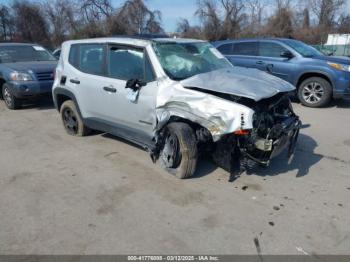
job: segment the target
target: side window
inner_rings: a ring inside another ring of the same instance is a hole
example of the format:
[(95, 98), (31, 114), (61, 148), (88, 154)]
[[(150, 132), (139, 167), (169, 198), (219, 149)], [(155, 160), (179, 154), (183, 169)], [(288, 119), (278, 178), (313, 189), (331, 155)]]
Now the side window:
[(79, 49), (80, 53), (79, 58), (79, 69), (84, 72), (86, 73), (98, 75), (102, 75), (104, 71), (104, 45), (102, 44), (82, 44)]
[(104, 64), (105, 58), (104, 60), (105, 49), (103, 44), (73, 44), (70, 48), (68, 62), (73, 66), (83, 72), (96, 75), (104, 75)]
[(280, 56), (283, 51), (287, 51), (287, 49), (280, 45), (276, 43), (268, 42), (260, 42), (259, 47), (259, 54), (260, 56), (269, 57), (280, 57)]
[(233, 48), (233, 44), (224, 44), (222, 45), (217, 48), (222, 54), (227, 55), (231, 55), (232, 53)]
[(107, 64), (107, 75), (110, 77), (123, 80), (137, 79), (142, 80), (149, 82), (154, 80), (154, 76), (151, 65), (147, 57), (142, 49), (135, 49), (127, 47), (114, 46), (110, 46), (108, 51)]
[(233, 54), (236, 55), (256, 56), (257, 56), (258, 52), (258, 46), (257, 42), (240, 42), (235, 44), (233, 48)]
[(75, 44), (70, 47), (69, 58), (69, 63), (74, 66), (74, 67), (79, 68), (79, 55), (78, 50), (79, 52), (79, 46)]

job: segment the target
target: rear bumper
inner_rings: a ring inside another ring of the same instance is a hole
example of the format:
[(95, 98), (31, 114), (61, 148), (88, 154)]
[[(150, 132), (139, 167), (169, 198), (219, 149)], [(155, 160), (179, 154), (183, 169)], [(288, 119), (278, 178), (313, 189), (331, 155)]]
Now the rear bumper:
[(33, 98), (45, 95), (50, 95), (52, 91), (53, 81), (49, 80), (50, 81), (39, 81), (17, 82), (8, 82), (10, 88), (10, 92), (17, 98), (24, 99), (28, 98)]

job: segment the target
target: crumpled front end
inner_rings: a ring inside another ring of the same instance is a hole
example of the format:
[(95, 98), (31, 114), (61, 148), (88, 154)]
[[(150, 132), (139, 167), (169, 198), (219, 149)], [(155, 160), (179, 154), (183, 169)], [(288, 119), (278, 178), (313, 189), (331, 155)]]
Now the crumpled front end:
[[(292, 156), (294, 152), (295, 146), (298, 138), (301, 122), (298, 117), (293, 111), (288, 94), (282, 93), (270, 98), (254, 103), (246, 99), (242, 99), (241, 102), (254, 108), (255, 113), (253, 117), (253, 128), (234, 136), (224, 136), (221, 140), (216, 143), (216, 148), (214, 154), (214, 160), (222, 167), (231, 172), (239, 167), (239, 170), (245, 169), (245, 164), (251, 160), (261, 165), (268, 166), (271, 159), (277, 156), (288, 147), (288, 156)], [(232, 165), (236, 162), (236, 165)]]
[(214, 142), (219, 140), (223, 135), (228, 134), (241, 129), (252, 129), (254, 110), (244, 105), (204, 92), (188, 88), (184, 88), (181, 84), (175, 84), (171, 87), (165, 82), (161, 87), (158, 95), (156, 109), (157, 123), (156, 131), (157, 131), (164, 127), (171, 118), (185, 119), (206, 128), (210, 133)]
[[(240, 171), (249, 160), (267, 166), (273, 158), (289, 147), (289, 155), (293, 154), (301, 123), (298, 117), (293, 111), (289, 97), (288, 92), (278, 92), (270, 97), (258, 100), (231, 94), (202, 89), (195, 87), (184, 87), (180, 84), (165, 80), (160, 85), (156, 108), (157, 124), (155, 131), (156, 141), (160, 149), (162, 142), (162, 130), (169, 122), (178, 121), (183, 121), (190, 123), (195, 132), (198, 146), (205, 151), (211, 151), (215, 162), (223, 168), (232, 173), (238, 166)], [(156, 159), (159, 151), (155, 150), (152, 158)]]

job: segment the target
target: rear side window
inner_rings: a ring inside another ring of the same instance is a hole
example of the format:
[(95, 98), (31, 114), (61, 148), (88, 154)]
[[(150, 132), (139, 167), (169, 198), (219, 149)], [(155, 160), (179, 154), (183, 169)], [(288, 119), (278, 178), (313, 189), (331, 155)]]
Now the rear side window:
[(102, 75), (104, 70), (104, 46), (101, 44), (90, 44), (86, 45), (81, 45), (80, 48), (80, 70), (87, 73), (91, 74)]
[(222, 54), (227, 55), (231, 55), (233, 50), (233, 44), (224, 44), (222, 45), (217, 48)]
[(79, 55), (78, 50), (79, 52), (79, 46), (77, 45), (72, 45), (70, 49), (69, 56), (69, 63), (74, 66), (74, 67), (79, 68)]
[(147, 57), (142, 49), (136, 49), (127, 47), (113, 46), (108, 47), (107, 66), (107, 76), (118, 79), (123, 80), (127, 80), (134, 79), (143, 80), (147, 82), (150, 82), (154, 80), (154, 76), (152, 68), (150, 63)]
[(87, 73), (97, 75), (104, 75), (104, 60), (105, 54), (104, 49), (105, 49), (103, 44), (77, 44), (71, 46), (69, 56), (69, 63), (81, 71)]
[(280, 57), (280, 56), (283, 51), (287, 51), (288, 50), (279, 44), (270, 42), (260, 42), (259, 47), (259, 54), (260, 56), (269, 57)]
[(256, 42), (240, 42), (235, 44), (233, 48), (233, 54), (236, 55), (256, 56), (258, 55), (258, 43)]

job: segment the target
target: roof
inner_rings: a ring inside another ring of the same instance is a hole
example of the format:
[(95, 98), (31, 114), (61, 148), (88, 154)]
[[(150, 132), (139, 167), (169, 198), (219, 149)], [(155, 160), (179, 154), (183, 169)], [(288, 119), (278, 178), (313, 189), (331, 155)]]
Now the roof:
[(235, 39), (231, 39), (216, 41), (212, 42), (212, 44), (216, 46), (221, 45), (227, 43), (241, 42), (248, 41), (262, 41), (266, 40), (273, 41), (281, 41), (294, 40), (296, 39), (282, 38), (276, 38), (270, 37), (266, 38), (260, 37), (262, 38), (249, 38)]
[(70, 44), (83, 43), (94, 43), (107, 42), (125, 44), (130, 44), (138, 46), (143, 47), (151, 43), (152, 42), (165, 42), (184, 43), (199, 42), (203, 42), (203, 40), (193, 39), (179, 38), (161, 37), (147, 38), (136, 36), (112, 36), (114, 37), (92, 38), (90, 39), (72, 40), (67, 41), (66, 43)]
[(38, 45), (34, 43), (24, 43), (8, 42), (0, 42), (0, 46), (29, 46)]

